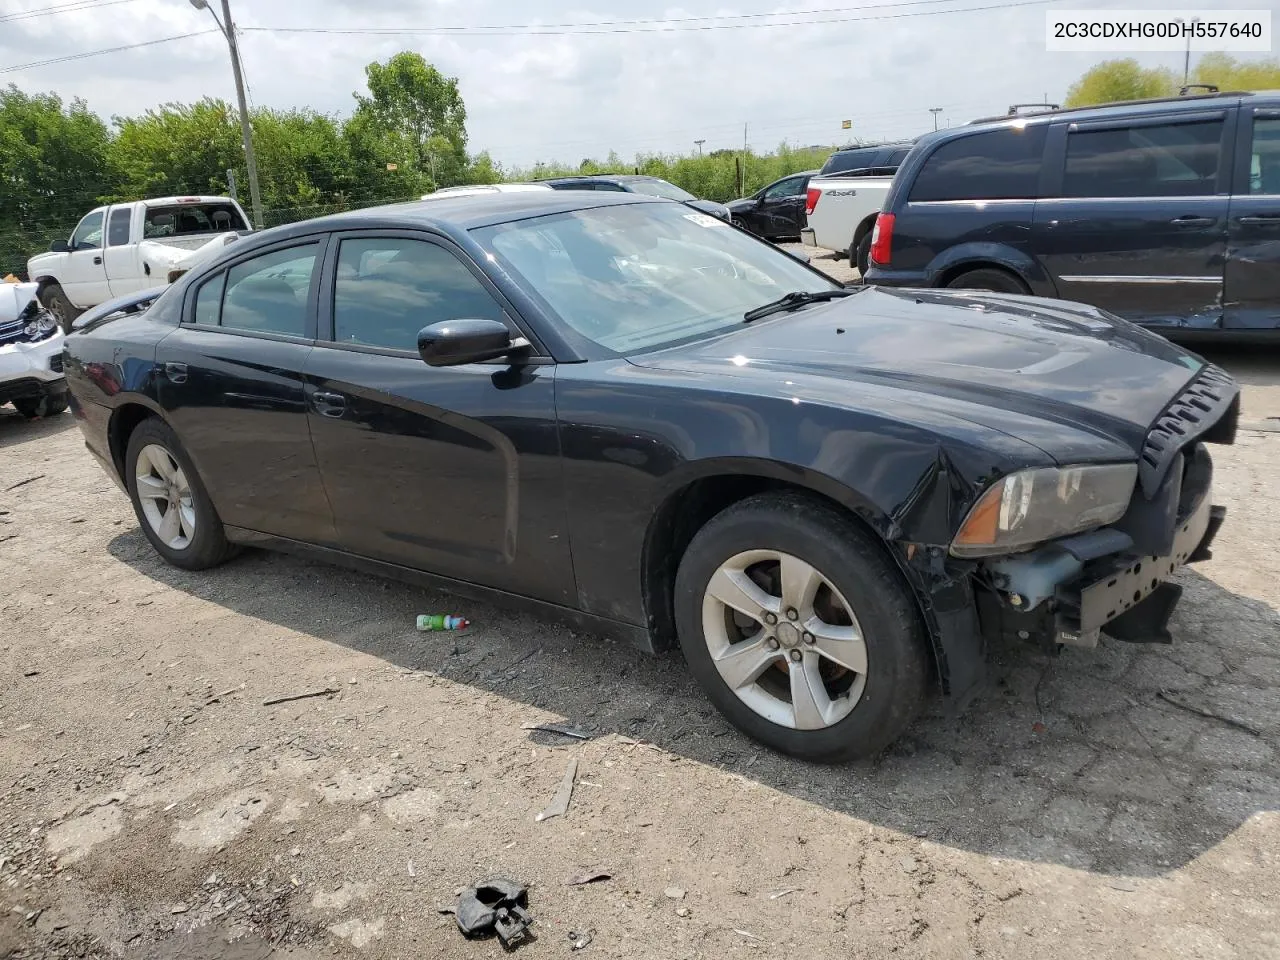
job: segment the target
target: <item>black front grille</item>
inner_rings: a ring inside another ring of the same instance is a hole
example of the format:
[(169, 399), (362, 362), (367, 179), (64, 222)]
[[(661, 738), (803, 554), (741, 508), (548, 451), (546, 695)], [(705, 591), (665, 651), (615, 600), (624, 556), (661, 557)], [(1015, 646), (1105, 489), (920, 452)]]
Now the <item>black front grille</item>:
[(63, 353), (58, 353), (50, 358), (49, 368), (52, 372), (59, 373), (64, 373)]
[(1144, 494), (1148, 499), (1155, 495), (1170, 467), (1182, 449), (1195, 439), (1229, 443), (1233, 441), (1238, 411), (1239, 388), (1235, 381), (1219, 368), (1208, 363), (1154, 422), (1148, 432), (1139, 460), (1139, 480)]

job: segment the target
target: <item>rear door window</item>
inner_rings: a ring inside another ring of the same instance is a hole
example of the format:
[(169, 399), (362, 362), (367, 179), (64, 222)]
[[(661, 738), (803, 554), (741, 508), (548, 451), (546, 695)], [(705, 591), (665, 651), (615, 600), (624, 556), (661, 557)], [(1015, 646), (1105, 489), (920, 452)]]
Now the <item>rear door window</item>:
[(130, 238), (130, 227), (132, 208), (128, 207), (113, 209), (109, 215), (108, 228), (108, 246), (128, 245)]
[(1006, 128), (962, 137), (943, 143), (929, 157), (917, 175), (910, 193), (910, 201), (937, 201), (993, 199), (1028, 199), (1036, 197), (1046, 133), (1044, 124), (1032, 127)]
[(1280, 118), (1254, 118), (1250, 178), (1250, 193), (1256, 195), (1280, 195)]
[(1063, 191), (1065, 197), (1085, 198), (1210, 196), (1216, 193), (1224, 120), (1214, 119), (1199, 122), (1081, 130), (1068, 134)]
[(220, 322), (222, 327), (248, 331), (302, 337), (306, 331), (306, 311), (313, 273), (320, 247), (319, 242), (274, 251), (239, 263), (228, 270), (225, 296), (222, 301)]

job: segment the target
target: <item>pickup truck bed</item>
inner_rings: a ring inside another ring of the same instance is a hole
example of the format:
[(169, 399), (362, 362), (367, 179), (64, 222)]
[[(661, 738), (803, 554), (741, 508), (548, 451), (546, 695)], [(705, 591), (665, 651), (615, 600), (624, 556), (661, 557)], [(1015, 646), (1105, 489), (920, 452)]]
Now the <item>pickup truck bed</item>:
[(849, 254), (851, 264), (856, 265), (861, 273), (865, 273), (870, 246), (871, 231), (887, 197), (893, 178), (891, 174), (884, 175), (875, 170), (860, 170), (841, 175), (813, 178), (809, 181), (806, 199), (806, 227), (800, 236), (805, 244)]

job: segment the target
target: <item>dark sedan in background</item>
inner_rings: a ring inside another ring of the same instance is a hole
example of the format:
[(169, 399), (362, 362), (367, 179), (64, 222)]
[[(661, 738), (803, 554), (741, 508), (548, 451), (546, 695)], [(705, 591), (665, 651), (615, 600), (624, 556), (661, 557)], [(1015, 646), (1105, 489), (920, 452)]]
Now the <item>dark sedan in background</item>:
[(733, 222), (752, 233), (769, 240), (798, 239), (805, 224), (806, 192), (809, 180), (818, 171), (810, 170), (784, 177), (766, 186), (749, 197), (731, 201), (727, 206)]
[(633, 175), (591, 175), (551, 178), (537, 181), (558, 190), (589, 190), (605, 192), (627, 192), (676, 201), (726, 221), (730, 219), (728, 208), (724, 204), (699, 198), (685, 190), (660, 178), (639, 174)]
[(86, 445), (131, 498), (142, 531), (162, 558), (187, 570), (211, 567), (245, 544), (293, 551), (533, 608), (653, 650), (678, 640), (691, 671), (725, 717), (754, 738), (799, 757), (832, 760), (866, 755), (890, 743), (914, 717), (932, 684), (961, 699), (979, 682), (988, 645), (1005, 638), (1093, 646), (1101, 630), (1129, 640), (1163, 640), (1179, 589), (1166, 580), (1181, 564), (1202, 558), (1223, 516), (1211, 505), (1212, 465), (1204, 443), (1232, 441), (1239, 391), (1226, 375), (1163, 339), (1090, 307), (987, 294), (847, 288), (746, 233), (682, 205), (626, 193), (529, 192), (444, 198), (317, 219), (247, 236), (178, 280), (141, 312), (120, 301), (87, 313), (66, 341), (66, 373)]

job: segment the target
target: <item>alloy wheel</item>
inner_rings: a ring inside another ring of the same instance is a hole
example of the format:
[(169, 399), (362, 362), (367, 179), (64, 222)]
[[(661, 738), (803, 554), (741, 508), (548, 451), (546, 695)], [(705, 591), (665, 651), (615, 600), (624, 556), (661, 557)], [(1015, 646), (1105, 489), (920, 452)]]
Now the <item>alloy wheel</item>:
[(185, 473), (170, 451), (160, 444), (148, 444), (139, 451), (135, 467), (135, 485), (143, 514), (155, 535), (168, 547), (174, 550), (182, 550), (190, 545), (196, 530), (196, 515), (191, 488)]
[(721, 564), (706, 586), (702, 608), (703, 635), (719, 676), (750, 709), (771, 722), (794, 729), (817, 730), (837, 724), (853, 711), (865, 690), (868, 654), (864, 637), (850, 604), (818, 569), (800, 558), (776, 550), (760, 549), (739, 553)]

